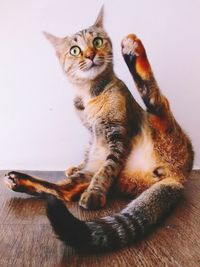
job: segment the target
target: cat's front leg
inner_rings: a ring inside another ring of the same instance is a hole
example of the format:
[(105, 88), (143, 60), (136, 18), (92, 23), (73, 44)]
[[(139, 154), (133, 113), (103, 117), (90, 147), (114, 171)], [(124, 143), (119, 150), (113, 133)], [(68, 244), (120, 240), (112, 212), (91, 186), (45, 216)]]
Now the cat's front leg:
[(89, 186), (85, 192), (81, 196), (79, 203), (83, 208), (90, 209), (98, 209), (102, 207), (106, 204), (106, 200), (107, 194), (114, 181), (118, 177), (119, 173), (123, 167), (124, 162), (126, 157), (126, 154), (128, 146), (128, 140), (127, 132), (124, 126), (115, 124), (111, 124), (107, 124), (103, 126), (105, 130), (104, 132), (107, 142), (109, 150), (106, 160), (102, 167), (96, 172), (91, 181)]
[(92, 142), (90, 142), (88, 146), (86, 148), (84, 154), (84, 158), (82, 162), (77, 166), (72, 166), (68, 167), (65, 171), (65, 175), (68, 177), (75, 174), (76, 173), (83, 170), (86, 166), (88, 161), (88, 158)]

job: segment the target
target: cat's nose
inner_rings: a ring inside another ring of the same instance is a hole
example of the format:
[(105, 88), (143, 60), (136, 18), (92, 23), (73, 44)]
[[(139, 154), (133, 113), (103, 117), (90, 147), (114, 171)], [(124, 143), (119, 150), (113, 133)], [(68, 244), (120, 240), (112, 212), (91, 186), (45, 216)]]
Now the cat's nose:
[(95, 51), (92, 49), (87, 49), (85, 52), (85, 57), (90, 59), (93, 60), (95, 56)]

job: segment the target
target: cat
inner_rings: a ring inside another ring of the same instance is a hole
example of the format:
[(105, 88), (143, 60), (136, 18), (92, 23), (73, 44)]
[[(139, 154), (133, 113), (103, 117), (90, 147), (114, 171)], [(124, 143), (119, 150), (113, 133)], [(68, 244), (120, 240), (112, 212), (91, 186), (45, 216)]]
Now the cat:
[[(81, 249), (85, 248), (98, 251), (110, 250), (122, 247), (132, 242), (144, 234), (170, 211), (180, 198), (184, 188), (184, 183), (192, 170), (194, 154), (191, 142), (174, 118), (168, 100), (161, 92), (155, 79), (144, 47), (140, 39), (135, 34), (130, 34), (123, 39), (121, 44), (122, 54), (135, 83), (140, 95), (147, 107), (144, 111), (135, 100), (126, 86), (116, 75), (113, 70), (113, 62), (112, 43), (103, 26), (103, 9), (102, 7), (94, 25), (69, 37), (59, 38), (48, 33), (44, 33), (55, 49), (58, 58), (64, 72), (68, 79), (74, 86), (76, 93), (74, 104), (77, 113), (81, 121), (91, 134), (91, 140), (85, 153), (84, 161), (77, 167), (69, 168), (66, 172), (67, 178), (57, 183), (52, 183), (21, 173), (13, 171), (9, 173), (6, 179), (7, 186), (14, 191), (27, 193), (33, 195), (51, 195), (47, 208), (47, 215), (57, 236), (68, 245)], [(79, 205), (86, 209), (99, 209), (106, 205), (107, 197), (110, 192), (117, 195), (129, 196), (133, 199), (123, 210), (118, 213), (94, 220), (85, 222), (74, 217), (67, 209), (65, 202), (79, 199)]]

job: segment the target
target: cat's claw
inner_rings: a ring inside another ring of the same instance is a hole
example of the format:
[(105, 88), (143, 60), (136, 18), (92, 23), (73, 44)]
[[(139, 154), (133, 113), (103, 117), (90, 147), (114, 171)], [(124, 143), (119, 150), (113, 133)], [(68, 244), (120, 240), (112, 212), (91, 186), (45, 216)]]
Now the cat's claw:
[(79, 205), (84, 208), (90, 210), (94, 210), (102, 208), (106, 203), (106, 196), (105, 194), (100, 192), (96, 190), (86, 190), (81, 196), (81, 198), (79, 202)]

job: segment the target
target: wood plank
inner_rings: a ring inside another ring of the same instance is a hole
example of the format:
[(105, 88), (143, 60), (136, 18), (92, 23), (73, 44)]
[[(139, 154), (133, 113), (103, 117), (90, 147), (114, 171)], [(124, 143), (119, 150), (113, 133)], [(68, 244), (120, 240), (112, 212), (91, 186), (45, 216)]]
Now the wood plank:
[[(143, 239), (132, 245), (117, 251), (107, 253), (95, 254), (81, 254), (69, 247), (65, 247), (60, 241), (55, 238), (45, 214), (45, 200), (9, 191), (3, 184), (3, 177), (5, 172), (1, 170), (0, 178), (0, 266), (13, 266), (17, 267), (26, 266), (49, 266), (87, 266), (112, 267), (135, 266), (140, 267), (152, 266), (193, 267), (200, 266), (200, 192), (200, 171), (193, 171), (191, 178), (187, 185), (183, 199), (171, 215), (159, 226), (151, 233)], [(84, 220), (100, 217), (118, 211), (126, 205), (127, 200), (111, 200), (105, 209), (98, 211), (85, 211), (78, 207), (77, 203), (70, 203), (68, 206), (74, 215)], [(64, 176), (64, 172), (33, 172), (26, 172), (51, 181), (61, 180)]]

